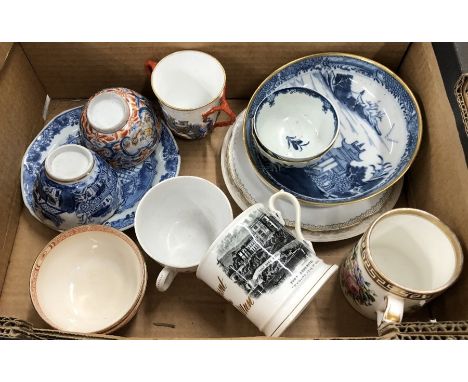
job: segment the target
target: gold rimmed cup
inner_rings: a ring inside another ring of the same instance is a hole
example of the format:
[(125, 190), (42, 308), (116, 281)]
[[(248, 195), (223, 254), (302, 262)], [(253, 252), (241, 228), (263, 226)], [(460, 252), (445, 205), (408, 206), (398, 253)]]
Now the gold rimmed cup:
[(386, 212), (376, 219), (364, 234), (341, 266), (340, 273), (340, 281), (343, 292), (347, 300), (358, 312), (371, 319), (377, 319), (380, 329), (387, 324), (401, 322), (404, 313), (415, 311), (449, 288), (457, 279), (461, 273), (463, 262), (463, 255), (460, 243), (450, 228), (430, 213), (421, 210), (409, 208), (401, 208)]
[(252, 122), (253, 127), (252, 132), (253, 140), (261, 154), (270, 162), (283, 166), (301, 168), (317, 163), (332, 147), (339, 135), (339, 122), (337, 114), (333, 105), (327, 98), (315, 91), (304, 87), (289, 87), (277, 90), (270, 94), (262, 100), (256, 109)]

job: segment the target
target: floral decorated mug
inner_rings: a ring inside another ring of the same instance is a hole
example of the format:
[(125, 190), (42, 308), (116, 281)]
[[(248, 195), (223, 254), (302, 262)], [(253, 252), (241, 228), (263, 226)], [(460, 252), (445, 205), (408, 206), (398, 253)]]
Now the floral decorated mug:
[[(318, 291), (337, 269), (337, 265), (328, 265), (316, 256), (311, 243), (304, 239), (300, 227), (300, 215), (301, 211), (299, 203), (293, 195), (281, 191), (271, 196), (268, 208), (260, 203), (252, 206), (239, 215), (217, 238), (208, 250), (197, 269), (197, 276), (232, 304), (261, 330), (265, 335), (277, 337), (298, 317)], [(275, 201), (282, 197), (293, 203), (296, 213), (295, 236), (284, 227), (284, 221), (280, 213), (275, 207)]]
[(127, 168), (135, 166), (144, 161), (154, 150), (160, 139), (162, 127), (161, 122), (157, 117), (148, 99), (130, 89), (122, 88), (109, 88), (101, 91), (91, 97), (83, 109), (80, 124), (83, 145), (96, 152), (110, 163), (115, 168)]
[(415, 311), (440, 294), (453, 284), (461, 273), (463, 256), (459, 241), (450, 229), (436, 217), (424, 211), (407, 208), (390, 210), (378, 217), (364, 234), (340, 267), (340, 284), (346, 299), (358, 312), (371, 319), (376, 319), (379, 331), (384, 330), (388, 324), (401, 322), (404, 313)]
[[(158, 99), (168, 125), (177, 136), (188, 139), (200, 139), (208, 135), (214, 127), (231, 125), (235, 121), (236, 116), (227, 102), (225, 93), (226, 85), (226, 77), (224, 69), (219, 61), (207, 53), (191, 50), (185, 50), (172, 53), (158, 62), (151, 60), (146, 61), (146, 67), (151, 76), (151, 84), (153, 91)], [(220, 111), (225, 112), (229, 117), (229, 121), (216, 122)]]

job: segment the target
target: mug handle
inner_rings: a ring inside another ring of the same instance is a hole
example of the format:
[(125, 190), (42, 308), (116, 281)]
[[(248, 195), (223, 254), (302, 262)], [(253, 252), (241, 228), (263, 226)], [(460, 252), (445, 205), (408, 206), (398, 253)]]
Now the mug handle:
[(397, 324), (401, 322), (403, 317), (404, 309), (404, 299), (391, 295), (387, 295), (385, 298), (386, 305), (384, 311), (377, 311), (377, 325), (379, 333), (383, 331), (388, 324)]
[(150, 78), (153, 71), (157, 64), (157, 62), (153, 60), (149, 59), (145, 62), (145, 68)]
[(216, 112), (221, 111), (225, 112), (229, 117), (229, 121), (216, 122), (213, 127), (217, 127), (228, 126), (234, 123), (236, 119), (236, 114), (233, 112), (228, 103), (225, 96), (226, 92), (226, 87), (225, 87), (222, 94), (219, 107), (218, 105), (212, 108), (206, 112), (202, 114), (203, 122), (207, 122), (207, 120), (208, 116)]
[(312, 243), (304, 238), (301, 228), (301, 208), (299, 203), (296, 197), (291, 194), (284, 191), (285, 190), (281, 190), (271, 196), (268, 203), (269, 205), (269, 209), (277, 215), (283, 225), (285, 224), (284, 220), (280, 212), (275, 207), (275, 201), (279, 198), (288, 199), (293, 205), (295, 209), (295, 235), (297, 239), (303, 242), (308, 246), (313, 249)]
[(164, 267), (159, 274), (156, 281), (156, 287), (160, 292), (164, 292), (168, 289), (175, 277), (177, 273), (178, 272), (168, 267)]

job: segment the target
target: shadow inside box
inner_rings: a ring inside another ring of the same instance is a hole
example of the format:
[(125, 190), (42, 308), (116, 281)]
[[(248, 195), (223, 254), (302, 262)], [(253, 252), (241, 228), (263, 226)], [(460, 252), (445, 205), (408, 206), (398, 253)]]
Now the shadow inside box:
[(157, 292), (155, 285), (156, 277), (161, 269), (160, 265), (148, 265), (148, 284), (142, 304), (135, 318), (127, 325), (114, 334), (128, 337), (151, 338), (211, 338), (257, 336), (262, 334), (247, 319), (230, 304), (196, 277), (194, 273), (188, 273), (178, 274), (169, 288), (166, 292)]

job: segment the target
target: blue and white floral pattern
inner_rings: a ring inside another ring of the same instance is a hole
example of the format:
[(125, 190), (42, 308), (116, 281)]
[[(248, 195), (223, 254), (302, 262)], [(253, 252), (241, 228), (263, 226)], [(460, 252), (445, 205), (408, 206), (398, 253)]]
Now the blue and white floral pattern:
[[(415, 156), (419, 145), (422, 129), (419, 108), (414, 98), (403, 84), (393, 75), (374, 64), (356, 57), (338, 54), (311, 56), (295, 62), (275, 74), (265, 82), (255, 95), (247, 112), (244, 133), (248, 151), (254, 165), (265, 180), (277, 189), (283, 189), (304, 201), (329, 204), (359, 200), (372, 195), (393, 184), (404, 174)], [(335, 106), (340, 123), (340, 134), (332, 149), (315, 164), (304, 168), (288, 168), (271, 164), (256, 150), (252, 135), (254, 113), (260, 103), (272, 92), (289, 87), (305, 87), (316, 91), (331, 101)]]
[[(132, 168), (126, 169), (115, 169), (122, 190), (123, 202), (113, 216), (107, 220), (104, 224), (120, 230), (124, 230), (133, 227), (136, 208), (139, 201), (148, 189), (164, 180), (178, 175), (180, 166), (180, 157), (177, 145), (169, 129), (164, 124), (160, 141), (155, 150), (144, 162)], [(50, 151), (54, 148), (69, 143), (80, 144), (79, 126), (82, 106), (80, 106), (63, 112), (50, 121), (32, 142), (24, 155), (22, 165), (21, 184), (23, 200), (26, 206), (34, 217), (42, 221), (33, 211), (33, 187), (41, 165)]]
[(54, 229), (65, 230), (84, 224), (102, 224), (116, 212), (122, 201), (122, 190), (117, 175), (111, 166), (106, 163), (103, 159), (93, 152), (94, 166), (91, 172), (81, 180), (71, 183), (59, 183), (48, 177), (43, 162), (39, 170), (39, 174), (36, 178), (33, 191), (33, 207), (36, 215), (40, 217), (43, 223)]
[(180, 137), (187, 139), (194, 140), (201, 139), (207, 136), (213, 129), (214, 124), (216, 119), (217, 113), (216, 113), (207, 117), (207, 122), (194, 123), (186, 120), (178, 120), (174, 118), (162, 108), (163, 113), (167, 124), (173, 133)]

